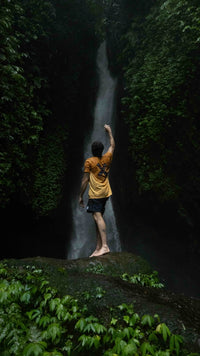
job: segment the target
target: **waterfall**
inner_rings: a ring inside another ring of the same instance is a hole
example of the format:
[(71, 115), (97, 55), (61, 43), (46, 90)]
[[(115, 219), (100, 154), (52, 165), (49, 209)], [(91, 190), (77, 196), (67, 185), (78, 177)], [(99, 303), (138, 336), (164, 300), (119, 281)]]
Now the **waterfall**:
[[(104, 41), (99, 48), (97, 55), (97, 67), (99, 75), (99, 86), (96, 104), (94, 114), (94, 120), (93, 129), (89, 138), (85, 143), (84, 156), (84, 160), (92, 156), (91, 149), (91, 145), (93, 141), (101, 141), (105, 146), (103, 154), (106, 152), (109, 146), (109, 138), (104, 129), (104, 124), (109, 124), (111, 127), (114, 135), (113, 109), (114, 111), (114, 97), (116, 86), (116, 79), (112, 78), (108, 69), (108, 61), (106, 51), (106, 44)], [(94, 250), (96, 246), (96, 230), (92, 215), (87, 213), (85, 209), (79, 207), (78, 202), (78, 197), (80, 186), (77, 189), (77, 196), (73, 197), (72, 202), (73, 227), (68, 252), (68, 259), (74, 259), (82, 257), (88, 257)], [(121, 247), (120, 243), (119, 234), (117, 229), (115, 216), (111, 197), (106, 204), (106, 207), (104, 215), (107, 229), (107, 240), (111, 252), (121, 251)], [(86, 207), (88, 197), (88, 188), (84, 195), (84, 202)]]

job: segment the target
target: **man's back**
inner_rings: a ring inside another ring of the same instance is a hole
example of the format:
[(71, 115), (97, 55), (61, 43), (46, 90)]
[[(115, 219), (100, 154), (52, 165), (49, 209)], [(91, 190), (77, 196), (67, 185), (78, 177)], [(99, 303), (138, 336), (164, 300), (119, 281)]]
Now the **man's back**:
[(101, 198), (106, 198), (113, 194), (112, 193), (108, 177), (109, 172), (112, 160), (112, 153), (108, 152), (101, 157), (102, 158), (96, 157), (92, 157), (86, 160), (85, 163), (84, 172), (90, 174), (90, 178), (89, 185), (90, 183), (89, 195), (90, 199)]

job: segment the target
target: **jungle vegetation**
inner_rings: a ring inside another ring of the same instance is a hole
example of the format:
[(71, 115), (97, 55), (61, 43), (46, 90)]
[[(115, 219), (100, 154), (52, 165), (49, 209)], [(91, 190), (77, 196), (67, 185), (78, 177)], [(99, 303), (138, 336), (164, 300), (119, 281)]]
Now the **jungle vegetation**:
[(69, 163), (70, 137), (77, 139), (73, 124), (75, 120), (80, 121), (80, 128), (84, 130), (84, 118), (80, 117), (80, 112), (86, 110), (87, 106), (83, 108), (84, 102), (83, 93), (91, 91), (91, 81), (85, 81), (88, 76), (94, 76), (96, 49), (99, 42), (98, 28), (100, 20), (98, 7), (88, 0), (63, 1), (23, 0), (2, 0), (0, 11), (0, 74), (1, 78), (0, 87), (1, 96), (0, 101), (1, 123), (1, 177), (0, 186), (1, 206), (5, 208), (12, 199), (18, 199), (31, 206), (37, 215), (45, 215), (57, 207), (62, 195), (64, 181), (64, 174)]
[(129, 133), (129, 145), (130, 155), (136, 167), (136, 177), (139, 193), (152, 193), (161, 202), (175, 202), (180, 215), (190, 216), (191, 220), (199, 213), (199, 196), (200, 190), (199, 169), (200, 155), (199, 117), (200, 69), (199, 63), (200, 45), (200, 9), (197, 0), (179, 0), (131, 2), (127, 0), (114, 2), (108, 12), (107, 32), (114, 49), (111, 55), (113, 72), (120, 72), (123, 83), (123, 92), (121, 100), (122, 117), (127, 122)]
[(137, 189), (140, 194), (151, 193), (161, 202), (175, 202), (180, 215), (190, 217), (191, 221), (196, 220), (199, 212), (200, 180), (199, 176), (200, 154), (199, 120), (200, 52), (200, 9), (197, 0), (156, 0), (152, 1), (112, 0), (103, 0), (98, 2), (91, 0), (58, 1), (48, 0), (17, 1), (3, 0), (0, 10), (0, 28), (1, 50), (0, 54), (1, 96), (0, 101), (1, 123), (1, 205), (6, 206), (15, 197), (30, 205), (37, 215), (45, 215), (57, 207), (62, 196), (65, 174), (73, 159), (73, 142), (79, 139), (84, 131), (91, 122), (92, 114), (91, 106), (94, 101), (96, 88), (95, 73), (95, 58), (98, 45), (106, 34), (109, 45), (110, 66), (114, 74), (118, 76), (123, 90), (120, 98), (121, 112), (120, 120), (125, 120), (129, 134), (129, 153), (136, 170)]
[[(43, 269), (33, 265), (22, 265), (20, 269), (15, 266), (9, 266), (5, 261), (0, 264), (0, 273), (1, 277), (0, 288), (1, 317), (0, 322), (0, 351), (3, 356), (68, 356), (85, 355), (89, 353), (93, 355), (118, 356), (138, 355), (166, 356), (175, 355), (195, 356), (199, 354), (191, 352), (185, 348), (184, 340), (181, 336), (173, 333), (166, 324), (161, 321), (159, 315), (139, 315), (130, 304), (123, 303), (114, 307), (107, 307), (107, 312), (102, 315), (91, 315), (88, 310), (88, 304), (92, 298), (96, 300), (103, 299), (106, 292), (103, 288), (97, 287), (96, 292), (91, 295), (89, 291), (82, 292), (81, 300), (73, 295), (60, 295), (58, 290), (54, 288), (46, 277)], [(155, 281), (157, 286), (157, 276), (153, 276), (151, 282), (156, 277)]]

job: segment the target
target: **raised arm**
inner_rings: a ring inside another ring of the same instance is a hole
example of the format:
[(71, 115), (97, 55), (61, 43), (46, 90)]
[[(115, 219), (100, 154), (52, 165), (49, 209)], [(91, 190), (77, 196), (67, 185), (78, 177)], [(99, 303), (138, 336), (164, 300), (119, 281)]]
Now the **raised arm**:
[(110, 142), (110, 146), (108, 150), (108, 152), (112, 153), (113, 154), (115, 147), (115, 141), (113, 137), (111, 127), (109, 125), (105, 124), (104, 127), (109, 136)]

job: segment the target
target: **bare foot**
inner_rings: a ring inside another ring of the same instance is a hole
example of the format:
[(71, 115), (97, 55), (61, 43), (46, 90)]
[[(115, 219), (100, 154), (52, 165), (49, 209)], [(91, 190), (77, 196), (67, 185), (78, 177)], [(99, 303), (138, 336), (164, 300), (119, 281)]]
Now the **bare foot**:
[(99, 256), (106, 254), (110, 252), (110, 250), (108, 246), (104, 246), (106, 247), (103, 247), (100, 249), (96, 251), (92, 254), (92, 256), (96, 256), (94, 257)]
[(96, 248), (95, 251), (88, 257), (92, 257), (96, 255), (96, 253), (98, 253), (100, 249), (101, 248)]
[(97, 251), (96, 250), (88, 257), (92, 257), (95, 256), (95, 255)]
[(100, 245), (96, 246), (96, 247), (95, 251), (88, 257), (92, 257), (96, 255), (96, 253), (98, 253), (101, 248), (101, 245), (99, 246)]

